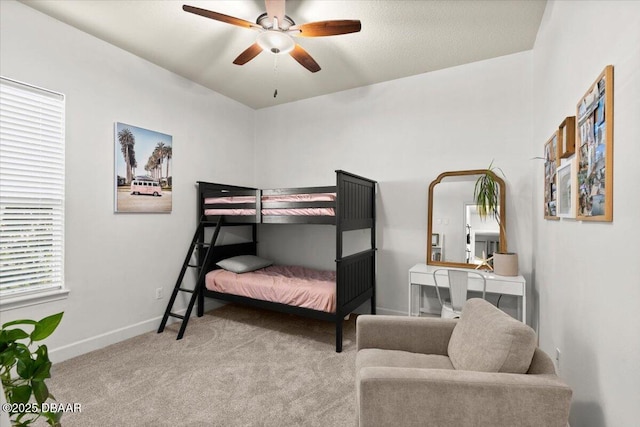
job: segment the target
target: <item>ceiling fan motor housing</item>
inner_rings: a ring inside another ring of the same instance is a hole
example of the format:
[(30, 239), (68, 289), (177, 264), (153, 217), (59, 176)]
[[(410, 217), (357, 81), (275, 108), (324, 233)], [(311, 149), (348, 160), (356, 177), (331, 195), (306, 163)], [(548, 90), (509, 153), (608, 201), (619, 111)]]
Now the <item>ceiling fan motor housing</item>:
[[(274, 20), (271, 19), (266, 12), (257, 17), (256, 23), (261, 26), (266, 30), (273, 29), (274, 25)], [(296, 24), (289, 16), (285, 15), (282, 23), (276, 20), (277, 24), (277, 29), (284, 31), (286, 31), (292, 26)]]

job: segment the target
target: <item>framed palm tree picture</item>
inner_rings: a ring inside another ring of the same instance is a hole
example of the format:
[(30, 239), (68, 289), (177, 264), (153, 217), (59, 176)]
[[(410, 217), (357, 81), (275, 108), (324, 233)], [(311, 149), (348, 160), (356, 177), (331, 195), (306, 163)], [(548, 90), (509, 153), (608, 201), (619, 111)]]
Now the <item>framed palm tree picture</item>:
[(116, 121), (114, 134), (115, 158), (115, 212), (120, 213), (126, 212), (149, 213), (170, 213), (172, 209), (172, 178), (170, 165), (172, 158), (172, 136), (158, 132), (122, 123)]

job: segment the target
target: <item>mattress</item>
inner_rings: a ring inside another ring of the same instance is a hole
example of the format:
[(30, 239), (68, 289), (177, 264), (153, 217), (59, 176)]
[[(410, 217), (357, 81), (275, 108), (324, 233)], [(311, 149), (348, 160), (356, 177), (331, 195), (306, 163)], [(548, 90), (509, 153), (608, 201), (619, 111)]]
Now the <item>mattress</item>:
[(318, 270), (299, 266), (289, 266), (276, 265), (250, 272), (239, 274), (221, 269), (211, 271), (206, 275), (205, 285), (208, 290), (266, 301), (274, 302), (332, 313), (336, 311), (336, 296), (335, 271)]
[[(254, 196), (232, 196), (226, 197), (206, 198), (204, 202), (207, 205), (217, 204), (218, 205), (229, 205), (229, 207), (210, 209), (205, 209), (204, 214), (208, 216), (221, 215), (247, 216), (252, 215), (256, 215), (256, 210), (248, 208), (234, 208), (233, 204), (240, 204), (255, 203), (256, 199)], [(265, 195), (261, 197), (262, 203), (274, 203), (319, 202), (335, 201), (336, 197), (336, 193), (311, 193), (307, 194), (275, 195)], [(268, 206), (261, 210), (261, 214), (267, 216), (335, 216), (335, 209), (326, 207), (318, 208), (311, 207), (299, 208), (269, 208)]]

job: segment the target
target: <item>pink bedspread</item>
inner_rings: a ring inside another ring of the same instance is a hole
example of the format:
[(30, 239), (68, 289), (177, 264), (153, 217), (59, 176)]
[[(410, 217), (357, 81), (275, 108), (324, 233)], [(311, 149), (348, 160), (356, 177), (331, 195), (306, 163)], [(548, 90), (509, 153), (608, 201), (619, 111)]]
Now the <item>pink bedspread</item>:
[(207, 289), (218, 292), (250, 297), (256, 299), (280, 303), (328, 312), (335, 312), (336, 299), (335, 294), (335, 272), (318, 270), (297, 266), (284, 266), (276, 265), (247, 273), (237, 274), (221, 269), (211, 271), (206, 275), (205, 284)]
[(224, 215), (233, 216), (242, 216), (255, 215), (256, 213), (255, 209), (206, 209), (204, 214), (208, 216)]
[(264, 202), (305, 202), (328, 201), (334, 201), (336, 198), (336, 193), (311, 193), (307, 194), (301, 194), (279, 195), (270, 195), (262, 196), (261, 200)]
[(269, 216), (335, 216), (335, 210), (332, 208), (285, 208), (281, 209), (262, 209), (261, 211), (262, 215)]
[(228, 196), (230, 197), (225, 197), (205, 198), (205, 204), (234, 204), (251, 203), (255, 203), (256, 197), (254, 196)]
[[(305, 202), (328, 201), (335, 201), (336, 197), (336, 193), (310, 193), (308, 194), (274, 195), (262, 196), (262, 201), (267, 203), (272, 202)], [(271, 209), (261, 209), (262, 215), (283, 216), (335, 216), (335, 210), (332, 208), (279, 208)], [(255, 196), (232, 196), (228, 197), (206, 198), (204, 204), (222, 204), (229, 205), (247, 203), (255, 203)], [(205, 215), (233, 215), (237, 216), (248, 215), (256, 215), (255, 209), (239, 209), (230, 207), (223, 209), (205, 209)]]
[[(304, 202), (327, 201), (334, 201), (336, 198), (336, 193), (310, 193), (308, 194), (274, 195), (270, 195), (262, 196), (261, 200), (264, 202)], [(256, 198), (253, 196), (232, 196), (228, 197), (205, 198), (205, 204), (231, 204), (254, 203)]]
[[(335, 216), (335, 210), (332, 208), (301, 208), (295, 209), (292, 208), (288, 209), (262, 209), (261, 211), (262, 215), (271, 216)], [(205, 209), (205, 215), (210, 216), (220, 215), (239, 216), (255, 215), (256, 211), (253, 209)]]

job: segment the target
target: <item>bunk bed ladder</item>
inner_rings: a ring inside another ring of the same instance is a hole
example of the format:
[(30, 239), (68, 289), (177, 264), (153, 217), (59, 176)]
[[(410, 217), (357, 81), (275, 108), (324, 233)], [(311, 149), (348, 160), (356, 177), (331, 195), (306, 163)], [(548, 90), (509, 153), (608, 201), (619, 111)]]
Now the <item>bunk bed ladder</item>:
[[(205, 268), (213, 251), (211, 250), (217, 240), (223, 221), (222, 216), (216, 221), (208, 221), (204, 216), (200, 221), (198, 225), (179, 275), (157, 333), (162, 333), (170, 316), (181, 320), (181, 325), (176, 339), (179, 340), (183, 337), (187, 324), (201, 288), (206, 272)], [(175, 301), (180, 292), (190, 293), (191, 295), (186, 312), (183, 315), (172, 312)], [(198, 277), (194, 289), (189, 289), (182, 286), (184, 277), (188, 268), (196, 268), (198, 272)], [(209, 243), (205, 243), (204, 238), (204, 228), (215, 225), (215, 230)], [(206, 248), (206, 255), (202, 257), (195, 254), (196, 249), (202, 249)], [(197, 260), (195, 265), (191, 263), (192, 258), (198, 260), (202, 260), (202, 264)]]

